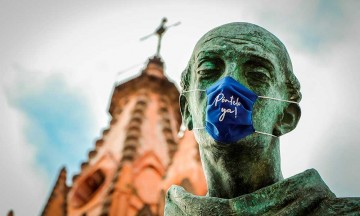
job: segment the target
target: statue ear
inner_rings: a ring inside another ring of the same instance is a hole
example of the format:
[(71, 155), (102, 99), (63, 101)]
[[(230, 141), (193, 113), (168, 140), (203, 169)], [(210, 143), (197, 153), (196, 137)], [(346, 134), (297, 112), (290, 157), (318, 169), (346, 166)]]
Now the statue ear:
[(274, 135), (279, 136), (283, 135), (293, 130), (297, 125), (301, 115), (301, 110), (298, 104), (290, 103), (285, 109), (280, 119), (276, 124), (274, 130)]
[(191, 115), (189, 109), (189, 104), (186, 97), (184, 95), (180, 95), (180, 99), (179, 97), (180, 103), (180, 109), (182, 117), (183, 124), (187, 127), (188, 130), (192, 130), (193, 128), (192, 116)]

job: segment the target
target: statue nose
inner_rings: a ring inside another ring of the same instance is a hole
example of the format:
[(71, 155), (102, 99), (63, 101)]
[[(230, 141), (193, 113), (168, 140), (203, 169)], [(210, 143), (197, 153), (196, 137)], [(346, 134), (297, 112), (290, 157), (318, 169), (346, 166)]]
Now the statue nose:
[(226, 76), (230, 76), (231, 77), (237, 81), (243, 84), (244, 84), (245, 81), (243, 73), (243, 69), (240, 64), (238, 64), (234, 62), (230, 63), (226, 66), (226, 67), (224, 75)]

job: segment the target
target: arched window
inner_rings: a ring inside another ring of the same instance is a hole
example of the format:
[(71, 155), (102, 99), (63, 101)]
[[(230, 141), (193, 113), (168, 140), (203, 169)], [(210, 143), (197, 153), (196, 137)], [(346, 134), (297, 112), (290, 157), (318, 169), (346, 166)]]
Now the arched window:
[(79, 183), (78, 187), (76, 187), (73, 195), (70, 202), (74, 207), (80, 207), (84, 205), (90, 201), (101, 187), (103, 184), (105, 180), (105, 174), (100, 170), (98, 170), (92, 174)]

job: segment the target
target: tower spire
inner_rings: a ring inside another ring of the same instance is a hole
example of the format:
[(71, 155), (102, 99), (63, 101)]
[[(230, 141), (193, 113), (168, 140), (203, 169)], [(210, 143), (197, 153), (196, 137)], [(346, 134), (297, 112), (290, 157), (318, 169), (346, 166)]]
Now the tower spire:
[(65, 216), (67, 215), (67, 196), (69, 189), (69, 188), (66, 183), (67, 172), (65, 167), (62, 167), (59, 173), (58, 178), (54, 186), (47, 203), (45, 206), (41, 215), (44, 216), (52, 215)]
[(161, 42), (163, 34), (171, 27), (177, 26), (177, 25), (181, 24), (181, 22), (177, 22), (171, 25), (167, 26), (165, 26), (166, 21), (167, 23), (167, 19), (168, 18), (164, 17), (161, 22), (160, 26), (155, 30), (155, 32), (151, 34), (141, 38), (140, 40), (142, 41), (152, 36), (153, 35), (157, 35), (158, 37), (158, 41), (156, 55), (154, 56), (159, 57), (160, 57), (160, 54)]

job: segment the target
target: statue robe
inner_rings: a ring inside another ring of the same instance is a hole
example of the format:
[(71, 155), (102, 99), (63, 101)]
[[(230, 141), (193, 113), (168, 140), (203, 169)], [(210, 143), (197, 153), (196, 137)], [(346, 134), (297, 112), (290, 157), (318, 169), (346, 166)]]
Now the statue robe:
[(212, 216), (245, 215), (360, 215), (360, 198), (338, 198), (334, 195), (323, 181), (318, 173), (315, 169), (311, 169), (304, 172), (266, 187), (260, 189), (252, 193), (243, 195), (232, 199), (225, 199), (213, 197), (197, 196), (191, 194), (185, 191), (182, 187), (176, 186), (172, 186), (168, 191), (166, 197), (165, 216)]

